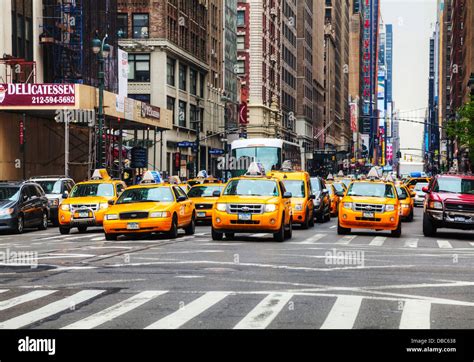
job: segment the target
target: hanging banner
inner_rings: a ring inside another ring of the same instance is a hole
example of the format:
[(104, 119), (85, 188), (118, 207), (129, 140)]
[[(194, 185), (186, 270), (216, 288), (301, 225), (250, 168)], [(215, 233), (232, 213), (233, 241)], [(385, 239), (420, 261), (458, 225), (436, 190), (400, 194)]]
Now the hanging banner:
[(41, 84), (19, 83), (9, 83), (7, 84), (0, 84), (0, 108), (3, 106), (74, 106), (76, 101), (75, 94), (75, 88), (74, 84)]

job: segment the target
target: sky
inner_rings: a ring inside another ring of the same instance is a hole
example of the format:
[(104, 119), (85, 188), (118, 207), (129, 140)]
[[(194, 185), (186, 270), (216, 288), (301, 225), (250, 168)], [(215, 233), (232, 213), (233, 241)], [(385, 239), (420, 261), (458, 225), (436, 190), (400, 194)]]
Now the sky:
[[(381, 12), (384, 23), (393, 25), (393, 97), (395, 108), (401, 111), (400, 118), (407, 118), (419, 121), (423, 121), (428, 103), (429, 52), (429, 40), (433, 33), (436, 17), (437, 0), (381, 0)], [(400, 122), (400, 128), (401, 148), (421, 148), (423, 133), (423, 125), (404, 122)], [(402, 155), (406, 152), (421, 155), (421, 151), (402, 151)]]

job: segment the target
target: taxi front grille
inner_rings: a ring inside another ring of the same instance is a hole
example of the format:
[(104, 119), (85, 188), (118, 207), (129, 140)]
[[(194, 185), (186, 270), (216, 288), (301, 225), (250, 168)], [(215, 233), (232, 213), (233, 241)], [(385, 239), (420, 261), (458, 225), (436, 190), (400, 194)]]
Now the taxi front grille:
[(257, 220), (231, 220), (231, 224), (244, 225), (257, 225), (261, 222)]
[(232, 214), (243, 213), (257, 214), (261, 214), (263, 211), (263, 205), (261, 204), (230, 204), (229, 207), (228, 212)]
[(212, 204), (196, 204), (195, 206), (196, 210), (207, 210), (212, 209)]
[(98, 209), (98, 204), (71, 204), (71, 206), (72, 210), (85, 209), (89, 209), (93, 211), (97, 211)]
[(376, 204), (367, 204), (355, 203), (354, 207), (354, 211), (363, 212), (373, 212), (382, 213), (384, 208), (384, 205)]
[(359, 221), (365, 221), (380, 222), (381, 220), (381, 218), (362, 217), (356, 217), (356, 220)]
[(144, 219), (148, 217), (148, 212), (125, 212), (119, 214), (121, 220), (127, 220), (140, 219)]

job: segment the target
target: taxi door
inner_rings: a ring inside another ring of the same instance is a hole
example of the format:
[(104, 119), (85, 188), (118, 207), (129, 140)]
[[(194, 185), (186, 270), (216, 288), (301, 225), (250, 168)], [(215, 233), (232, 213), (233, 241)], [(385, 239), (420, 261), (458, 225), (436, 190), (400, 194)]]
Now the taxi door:
[(175, 194), (177, 201), (179, 197), (184, 201), (177, 202), (178, 206), (178, 225), (186, 225), (190, 223), (192, 217), (193, 209), (193, 202), (189, 199), (184, 191), (179, 187), (173, 185), (173, 190)]

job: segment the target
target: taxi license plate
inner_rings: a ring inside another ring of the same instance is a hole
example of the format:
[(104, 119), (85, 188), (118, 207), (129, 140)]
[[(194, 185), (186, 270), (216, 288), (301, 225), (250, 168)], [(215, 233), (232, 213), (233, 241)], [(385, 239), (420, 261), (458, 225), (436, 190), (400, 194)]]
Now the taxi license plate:
[(374, 213), (372, 212), (363, 212), (363, 217), (368, 218), (372, 218), (374, 217)]
[(127, 225), (127, 229), (130, 230), (136, 230), (140, 229), (140, 227), (138, 223), (128, 223)]
[(238, 214), (238, 220), (246, 221), (251, 220), (251, 214), (247, 213), (243, 213), (245, 214)]
[(206, 217), (206, 213), (204, 212), (198, 212), (197, 215), (197, 217)]
[(78, 213), (77, 211), (77, 216), (80, 218), (86, 218), (91, 217), (90, 212), (86, 211), (79, 211)]

